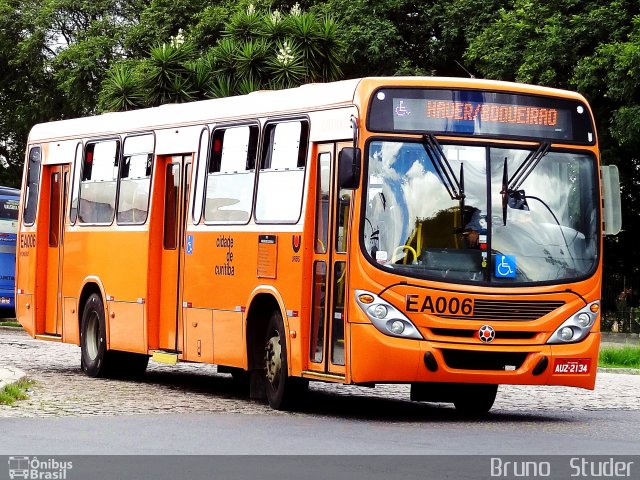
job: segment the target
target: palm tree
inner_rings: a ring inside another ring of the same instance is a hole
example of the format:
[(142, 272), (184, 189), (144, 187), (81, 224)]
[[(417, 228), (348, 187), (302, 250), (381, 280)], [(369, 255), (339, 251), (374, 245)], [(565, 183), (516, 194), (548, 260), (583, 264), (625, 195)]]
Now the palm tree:
[(102, 111), (124, 111), (136, 109), (145, 105), (145, 96), (142, 81), (137, 70), (133, 67), (125, 63), (120, 63), (113, 66), (109, 71), (103, 84), (99, 97), (99, 109)]
[(192, 87), (190, 71), (188, 66), (190, 61), (194, 60), (196, 50), (187, 42), (179, 44), (173, 43), (159, 46), (152, 49), (150, 57), (147, 61), (148, 73), (145, 77), (145, 84), (147, 92), (147, 100), (149, 105), (158, 105), (166, 103), (178, 103), (193, 100), (195, 93)]
[(101, 105), (104, 110), (125, 110), (147, 105), (156, 105), (248, 93), (263, 88), (278, 89), (298, 86), (307, 81), (329, 81), (339, 79), (342, 74), (341, 65), (346, 57), (346, 47), (339, 35), (339, 24), (331, 17), (320, 18), (310, 13), (303, 12), (295, 5), (289, 13), (271, 12), (259, 12), (250, 6), (233, 14), (215, 45), (205, 52), (197, 52), (192, 43), (183, 41), (181, 32), (170, 42), (151, 48), (149, 59), (133, 61), (113, 67), (102, 87)]

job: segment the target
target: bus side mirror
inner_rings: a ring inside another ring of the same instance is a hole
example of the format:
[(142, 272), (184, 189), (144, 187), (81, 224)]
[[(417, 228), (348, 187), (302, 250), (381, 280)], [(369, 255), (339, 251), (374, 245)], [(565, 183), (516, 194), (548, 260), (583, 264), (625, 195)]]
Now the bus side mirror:
[(622, 225), (621, 216), (621, 203), (619, 173), (617, 166), (610, 165), (608, 166), (601, 166), (601, 171), (602, 185), (604, 204), (603, 208), (604, 230), (604, 235), (615, 235), (619, 233)]
[(339, 187), (342, 189), (354, 189), (358, 188), (359, 184), (361, 165), (361, 151), (359, 148), (349, 147), (345, 147), (339, 152), (338, 161)]

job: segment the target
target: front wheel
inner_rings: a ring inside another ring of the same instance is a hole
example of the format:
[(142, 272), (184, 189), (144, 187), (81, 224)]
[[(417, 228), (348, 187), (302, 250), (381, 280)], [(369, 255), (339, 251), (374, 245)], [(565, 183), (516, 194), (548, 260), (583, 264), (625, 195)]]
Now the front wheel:
[(288, 372), (286, 337), (283, 320), (279, 311), (274, 311), (270, 318), (265, 341), (265, 389), (268, 402), (271, 407), (277, 410), (288, 410), (295, 406), (301, 395), (309, 384), (304, 379), (289, 377)]

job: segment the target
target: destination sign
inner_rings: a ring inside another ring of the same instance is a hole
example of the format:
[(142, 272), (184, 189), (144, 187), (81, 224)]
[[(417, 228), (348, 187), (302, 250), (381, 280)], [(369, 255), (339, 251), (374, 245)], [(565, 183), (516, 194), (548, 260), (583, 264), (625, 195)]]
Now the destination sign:
[(395, 88), (379, 90), (373, 95), (368, 122), (369, 130), (383, 132), (416, 132), (497, 137), (513, 137), (538, 140), (561, 141), (569, 143), (594, 144), (595, 138), (591, 117), (585, 105), (578, 101), (538, 96), (467, 90), (448, 90)]

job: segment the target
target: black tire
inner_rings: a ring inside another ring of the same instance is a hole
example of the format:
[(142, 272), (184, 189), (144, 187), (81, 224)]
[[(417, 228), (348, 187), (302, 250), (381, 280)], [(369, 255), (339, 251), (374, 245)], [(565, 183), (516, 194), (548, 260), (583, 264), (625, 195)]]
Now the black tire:
[(109, 361), (106, 340), (106, 327), (104, 307), (101, 297), (94, 293), (89, 296), (84, 306), (82, 317), (80, 333), (81, 359), (81, 367), (85, 374), (91, 377), (103, 377), (107, 375), (109, 367)]
[(454, 401), (455, 409), (462, 415), (468, 417), (479, 417), (487, 414), (492, 407), (494, 403), (499, 385), (483, 384), (470, 384), (468, 385), (461, 385)]
[(268, 402), (273, 409), (280, 410), (289, 410), (297, 406), (301, 396), (309, 385), (305, 379), (288, 377), (288, 370), (286, 336), (282, 317), (280, 311), (274, 311), (270, 317), (265, 340), (265, 389)]

